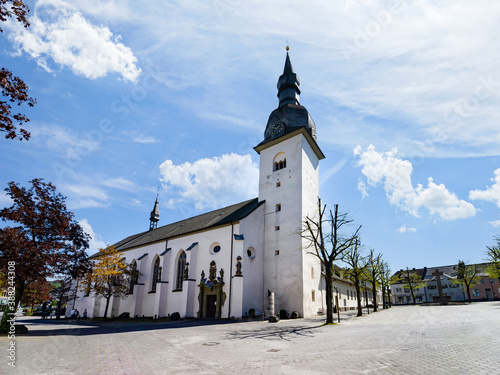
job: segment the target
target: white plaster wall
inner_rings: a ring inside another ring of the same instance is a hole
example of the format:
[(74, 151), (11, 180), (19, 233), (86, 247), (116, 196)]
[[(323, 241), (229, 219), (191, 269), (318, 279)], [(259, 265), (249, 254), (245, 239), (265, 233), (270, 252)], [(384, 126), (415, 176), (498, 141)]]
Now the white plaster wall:
[[(260, 156), (259, 200), (265, 200), (265, 215), (264, 278), (264, 292), (271, 291), (275, 293), (275, 312), (278, 313), (282, 309), (289, 311), (297, 310), (301, 316), (310, 315), (317, 313), (317, 306), (321, 306), (321, 300), (320, 279), (311, 280), (310, 267), (318, 263), (311, 257), (306, 258), (302, 246), (302, 239), (299, 234), (305, 214), (314, 210), (316, 200), (319, 193), (318, 170), (318, 161), (303, 134), (299, 134), (261, 151)], [(280, 152), (285, 152), (287, 167), (277, 171), (273, 171), (273, 158)], [(311, 290), (316, 292), (316, 303), (311, 301)], [(281, 203), (281, 211), (277, 213), (275, 208), (277, 203)], [(275, 250), (279, 250), (279, 255), (275, 255)], [(276, 186), (276, 182), (280, 182), (280, 187)], [(275, 230), (278, 225), (279, 231)]]
[[(306, 139), (302, 136), (302, 187), (302, 219), (301, 226), (306, 216), (311, 217), (317, 217), (317, 200), (319, 196), (319, 160)], [(303, 274), (304, 316), (316, 315), (324, 306), (325, 302), (321, 293), (321, 262), (316, 256), (306, 253), (310, 250), (307, 249), (308, 243), (303, 239), (301, 239), (303, 256)]]
[[(244, 279), (243, 292), (243, 303), (242, 310), (243, 314), (253, 307), (257, 315), (264, 313), (264, 273), (263, 275), (264, 263), (264, 205), (262, 205), (240, 223), (240, 232), (244, 237), (241, 254), (235, 254), (235, 260), (238, 255), (242, 256), (242, 271)], [(247, 253), (247, 249), (251, 247), (255, 250), (255, 258), (251, 259)]]

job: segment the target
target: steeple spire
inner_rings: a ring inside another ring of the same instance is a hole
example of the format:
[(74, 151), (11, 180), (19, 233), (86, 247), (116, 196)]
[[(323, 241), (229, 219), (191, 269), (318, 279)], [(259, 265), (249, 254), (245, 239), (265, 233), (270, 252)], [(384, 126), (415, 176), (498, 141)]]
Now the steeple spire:
[(158, 191), (157, 195), (153, 210), (151, 211), (150, 216), (150, 226), (149, 230), (153, 230), (153, 229), (157, 228), (157, 222), (158, 224), (160, 213), (159, 215), (158, 202), (159, 193)]
[(286, 49), (287, 51), (286, 58), (283, 73), (279, 78), (277, 85), (279, 102), (279, 108), (287, 104), (300, 105), (299, 100), (300, 91), (299, 89), (300, 81), (297, 76), (294, 72), (290, 59), (289, 54), (289, 48), (288, 45)]

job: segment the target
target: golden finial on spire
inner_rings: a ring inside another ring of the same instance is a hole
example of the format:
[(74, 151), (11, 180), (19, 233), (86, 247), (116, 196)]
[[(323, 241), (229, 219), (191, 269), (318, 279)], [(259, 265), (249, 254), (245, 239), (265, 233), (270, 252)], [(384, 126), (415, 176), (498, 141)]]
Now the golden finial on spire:
[(289, 51), (289, 44), (288, 39), (287, 37), (286, 50), (287, 51)]

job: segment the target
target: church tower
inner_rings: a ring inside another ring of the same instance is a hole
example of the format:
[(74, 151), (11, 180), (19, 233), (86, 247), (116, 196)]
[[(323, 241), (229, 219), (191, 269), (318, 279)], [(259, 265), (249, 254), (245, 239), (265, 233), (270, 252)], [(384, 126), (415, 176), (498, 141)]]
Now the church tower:
[(319, 161), (325, 157), (316, 142), (316, 126), (305, 107), (301, 106), (299, 102), (300, 92), (299, 88), (300, 82), (292, 67), (287, 46), (287, 53), (283, 73), (279, 78), (277, 86), (278, 90), (279, 106), (270, 114), (264, 134), (264, 140), (254, 148), (260, 155), (259, 201), (265, 200), (264, 267), (264, 293), (274, 292), (274, 307), (276, 315), (281, 310), (296, 311), (302, 316), (314, 315), (323, 307), (321, 265), (316, 257), (307, 253), (305, 242), (298, 233), (306, 215), (314, 215), (317, 209), (317, 201), (319, 194)]
[(150, 214), (150, 225), (149, 229), (150, 231), (157, 228), (158, 223), (160, 214), (159, 215), (158, 202), (158, 195), (159, 195), (158, 193), (156, 199), (153, 209)]

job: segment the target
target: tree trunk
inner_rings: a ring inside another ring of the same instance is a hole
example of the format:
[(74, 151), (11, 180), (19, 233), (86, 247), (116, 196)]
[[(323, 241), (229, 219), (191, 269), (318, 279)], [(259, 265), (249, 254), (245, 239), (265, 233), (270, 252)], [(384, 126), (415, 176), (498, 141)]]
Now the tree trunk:
[(361, 293), (359, 280), (355, 280), (355, 287), (357, 299), (357, 311), (358, 309), (357, 317), (362, 316), (362, 312)]
[(392, 297), (390, 288), (389, 287), (387, 291), (388, 295), (388, 300), (389, 308), (392, 307)]
[(468, 302), (471, 303), (472, 301), (470, 291), (470, 284), (466, 284), (468, 298)]
[(332, 276), (333, 268), (330, 264), (325, 267), (326, 294), (327, 316), (326, 324), (333, 324), (333, 286), (332, 284), (333, 280)]
[[(11, 300), (9, 298), (8, 304), (5, 309), (3, 313), (2, 319), (0, 324), (0, 328), (4, 328), (8, 326), (9, 323), (6, 321), (14, 317), (17, 311), (17, 308), (23, 296), (26, 286), (23, 281), (20, 283), (16, 283), (15, 287), (14, 302), (14, 306), (10, 305)], [(8, 284), (5, 289), (8, 290)]]
[(386, 298), (386, 291), (385, 286), (383, 283), (381, 288), (382, 290), (382, 303), (383, 309), (386, 309), (386, 302), (385, 304)]
[(372, 288), (373, 306), (373, 311), (376, 312), (378, 311), (377, 298), (377, 296), (376, 283), (372, 283)]
[(107, 314), (110, 300), (111, 296), (104, 297), (106, 298), (106, 303), (104, 315), (104, 318), (107, 318)]

